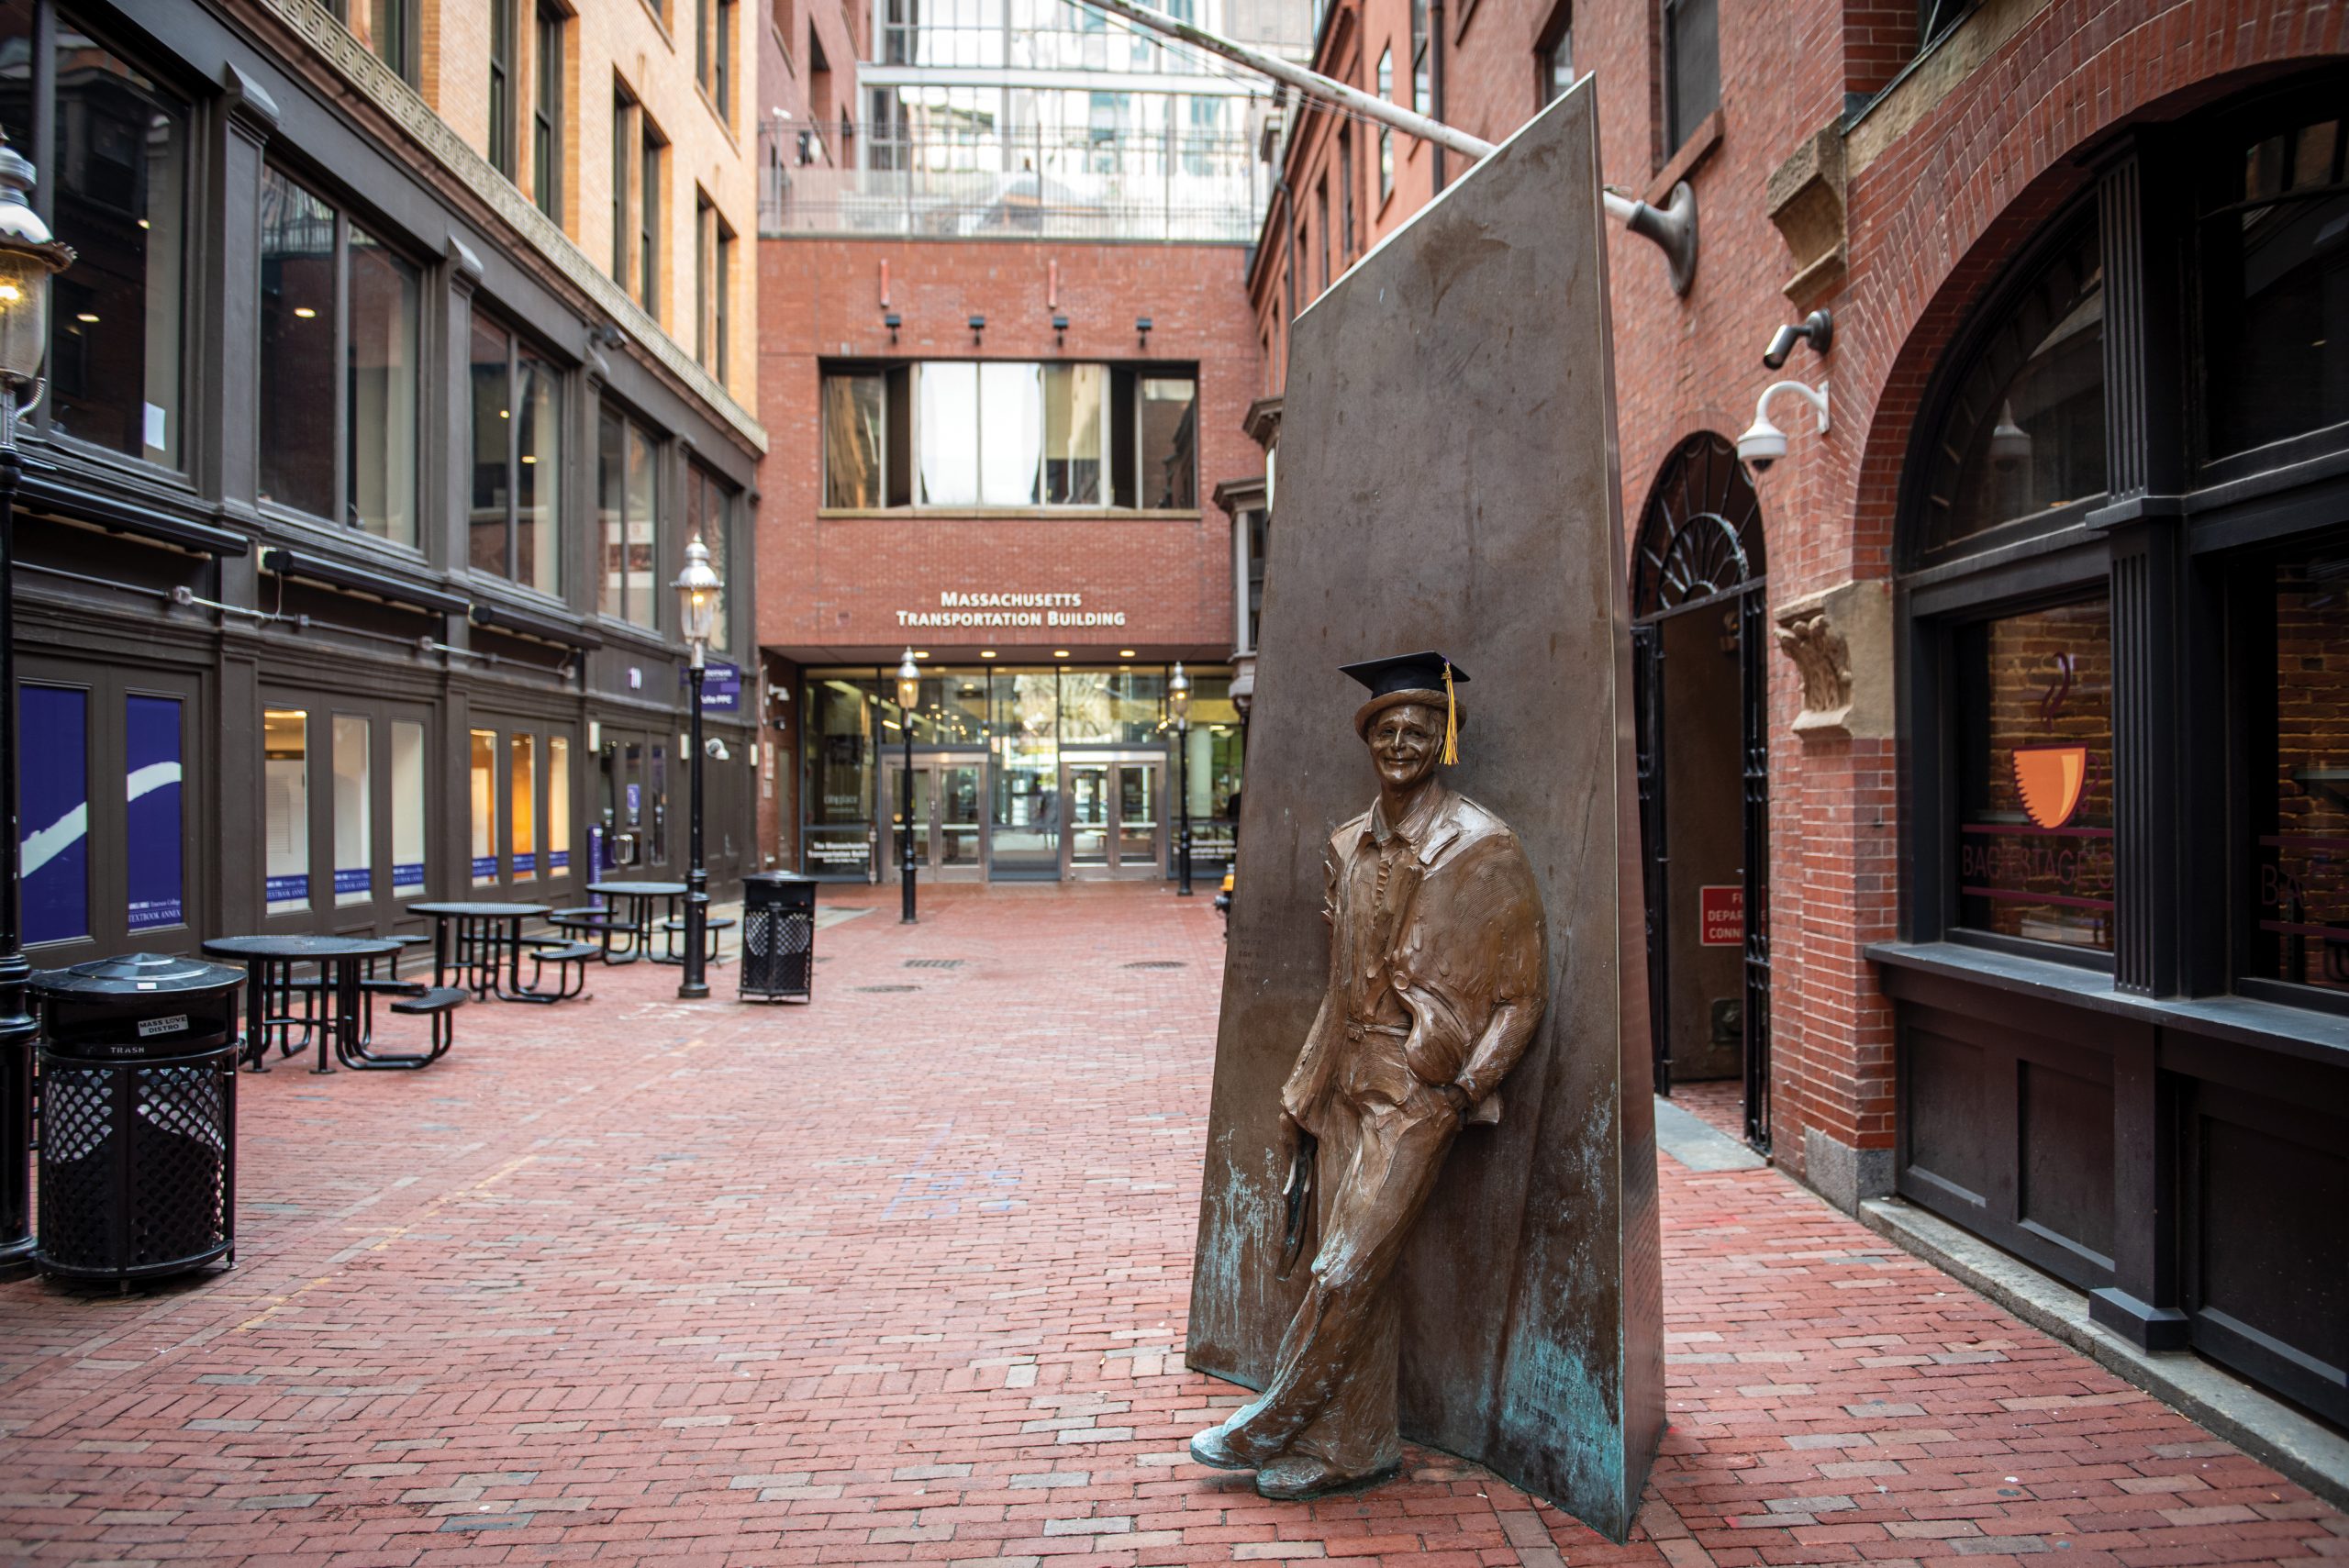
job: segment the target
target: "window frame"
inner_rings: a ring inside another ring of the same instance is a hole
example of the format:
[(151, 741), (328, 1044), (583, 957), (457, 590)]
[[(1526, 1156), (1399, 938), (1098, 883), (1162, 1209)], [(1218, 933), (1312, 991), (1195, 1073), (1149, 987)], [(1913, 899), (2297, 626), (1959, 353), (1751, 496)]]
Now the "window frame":
[[(440, 269), (417, 259), (405, 244), (371, 221), (355, 225), (388, 254), (417, 269), (418, 283), (415, 325), (417, 349), (414, 445), (408, 455), (414, 501), (414, 538), (405, 539), (376, 533), (350, 517), (353, 464), (351, 433), (350, 360), (352, 347), (351, 239), (355, 218), (350, 202), (325, 194), (332, 189), (276, 160), (263, 161), (263, 178), (273, 172), (333, 214), (332, 296), (333, 337), (328, 358), (333, 388), (335, 446), (331, 495), (340, 517), (317, 514), (292, 503), (263, 496), (260, 503), (269, 514), (342, 535), (360, 534), (383, 546), (421, 557), (429, 552), (429, 534), (425, 518), (429, 507), (424, 467), (428, 415), (434, 403), (433, 390), (445, 383), (445, 369), (431, 345), (426, 325)], [(258, 364), (253, 385), (257, 404), (266, 397), (266, 375)], [(256, 420), (257, 449), (262, 426)], [(256, 310), (256, 345), (261, 328)]]
[[(1537, 37), (1534, 48), (1535, 86), (1534, 106), (1537, 113), (1553, 102), (1573, 85), (1572, 42), (1573, 0), (1561, 0)], [(1568, 82), (1565, 88), (1556, 88), (1558, 55), (1562, 44), (1565, 50)]]
[[(1657, 0), (1661, 8), (1663, 134), (1662, 158), (1668, 159), (1693, 138), (1707, 117), (1720, 107), (1720, 16), (1719, 0)], [(1709, 20), (1712, 59), (1711, 95), (1701, 109), (1681, 101), (1683, 55), (1689, 40), (1683, 37), (1679, 24), (1692, 10), (1701, 7)]]
[[(1377, 140), (1378, 203), (1381, 211), (1392, 195), (1395, 183), (1391, 128), (1382, 124), (1379, 128)], [(1382, 50), (1376, 68), (1376, 96), (1393, 102), (1392, 47), (1390, 42)]]
[(1431, 50), (1430, 0), (1409, 0), (1408, 18), (1410, 60), (1411, 107), (1421, 116), (1432, 116), (1432, 82)]
[[(491, 575), (503, 584), (560, 602), (565, 598), (566, 530), (562, 495), (565, 466), (562, 452), (570, 428), (566, 417), (573, 367), (562, 364), (550, 350), (496, 311), (486, 308), (477, 299), (472, 307), (475, 317), (499, 332), (506, 340), (506, 397), (509, 417), (506, 421), (505, 546), (503, 569), (493, 572), (472, 562), (470, 504), (465, 568), (476, 575)], [(522, 520), (519, 501), (520, 448), (523, 431), (522, 366), (526, 353), (546, 370), (554, 407), (552, 423), (557, 440), (556, 462), (550, 466), (546, 495), (553, 512), (554, 586), (547, 589), (523, 580), (517, 572)], [(466, 386), (469, 416), (474, 390), (470, 373), (473, 363), (469, 353)], [(469, 477), (474, 465), (471, 450), (464, 455)], [(477, 430), (476, 423), (469, 417), (466, 428)]]
[(609, 274), (623, 293), (630, 294), (634, 228), (630, 214), (630, 195), (635, 174), (637, 139), (634, 121), (641, 110), (636, 99), (616, 77), (613, 99), (611, 146), (611, 252)]
[[(662, 612), (667, 545), (665, 477), (670, 442), (662, 430), (608, 395), (597, 402), (596, 446), (598, 490), (596, 507), (596, 573), (594, 583), (596, 613), (602, 620), (657, 638), (663, 635)], [(627, 564), (629, 526), (627, 459), (630, 431), (641, 436), (646, 446), (651, 510), (650, 540), (652, 581), (645, 590), (647, 618), (640, 619), (630, 613)], [(606, 608), (603, 593), (613, 539), (607, 536), (601, 487), (605, 448), (603, 435), (607, 423), (618, 430), (621, 461), (617, 541), (621, 554), (617, 609)]]
[(518, 6), (522, 0), (490, 0), (490, 25), (487, 145), (486, 155), (491, 166), (511, 182), (518, 177), (517, 119), (518, 105), (514, 90), (518, 38)]
[(549, 0), (540, 0), (535, 11), (533, 107), (532, 112), (532, 195), (535, 205), (560, 226), (563, 220), (562, 108), (564, 93), (565, 29), (570, 18)]
[(642, 308), (656, 321), (662, 321), (660, 265), (662, 254), (663, 206), (663, 158), (669, 144), (660, 134), (640, 103), (636, 112), (638, 184), (638, 300)]

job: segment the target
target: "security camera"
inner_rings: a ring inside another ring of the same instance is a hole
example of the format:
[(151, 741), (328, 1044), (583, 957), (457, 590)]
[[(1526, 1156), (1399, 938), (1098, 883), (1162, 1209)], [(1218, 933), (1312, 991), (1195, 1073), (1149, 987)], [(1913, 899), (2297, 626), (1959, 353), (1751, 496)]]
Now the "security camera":
[(1771, 384), (1757, 401), (1753, 424), (1737, 439), (1738, 456), (1757, 473), (1765, 471), (1787, 454), (1787, 435), (1768, 417), (1768, 404), (1780, 393), (1793, 393), (1816, 410), (1818, 432), (1824, 434), (1830, 427), (1827, 385), (1823, 382), (1816, 390), (1798, 382), (1789, 380)]
[(722, 762), (730, 760), (730, 751), (720, 738), (714, 736), (705, 739), (704, 749), (708, 757), (715, 761)]

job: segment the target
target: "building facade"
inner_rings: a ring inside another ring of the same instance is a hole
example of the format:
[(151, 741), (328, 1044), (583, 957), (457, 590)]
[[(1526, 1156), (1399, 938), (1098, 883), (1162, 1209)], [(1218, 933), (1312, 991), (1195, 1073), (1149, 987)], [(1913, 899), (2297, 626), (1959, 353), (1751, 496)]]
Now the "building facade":
[[(756, 182), (743, 8), (697, 0), (571, 8), (540, 0), (352, 0), (345, 15), (304, 0), (123, 5), (33, 0), (0, 9), (0, 126), (39, 168), (38, 209), (79, 259), (56, 283), (48, 393), (23, 429), (27, 478), (17, 527), (26, 938), (36, 965), (144, 948), (184, 951), (217, 934), (414, 930), (413, 901), (473, 895), (573, 905), (599, 869), (682, 874), (685, 853), (683, 659), (670, 584), (691, 535), (706, 538), (731, 590), (717, 659), (751, 665), (757, 380), (751, 371)], [(721, 884), (752, 861), (755, 730), (720, 668), (709, 771), (711, 873)]]
[[(775, 136), (762, 204), (762, 411), (777, 439), (759, 479), (773, 526), (762, 532), (759, 637), (779, 766), (761, 781), (763, 842), (775, 862), (835, 879), (894, 879), (907, 830), (923, 876), (996, 880), (1174, 876), (1187, 817), (1195, 867), (1217, 871), (1230, 856), (1247, 692), (1232, 693), (1232, 655), (1244, 645), (1231, 520), (1211, 499), (1219, 483), (1262, 476), (1262, 455), (1241, 430), (1259, 374), (1241, 279), (1264, 193), (1252, 143), (1269, 97), (1263, 85), (1063, 6), (1040, 25), (1000, 5), (935, 19), (881, 2), (870, 14), (779, 17), (763, 65), (773, 126), (809, 128)], [(865, 50), (848, 91), (827, 83), (812, 100), (808, 62), (852, 39)], [(1279, 45), (1283, 7), (1235, 8), (1217, 22)], [(895, 670), (909, 651), (925, 674), (912, 711), (897, 706)], [(1178, 664), (1194, 693), (1186, 715), (1169, 697)]]
[[(2042, 0), (1720, 7), (1693, 0), (1341, 0), (1318, 19), (1319, 68), (1497, 140), (1574, 82), (1598, 95), (1605, 177), (1659, 206), (1685, 182), (1699, 213), (1698, 261), (1684, 293), (1652, 244), (1618, 228), (1609, 246), (1619, 433), (1631, 559), (1657, 1060), (1664, 1082), (1738, 1081), (1751, 1139), (1843, 1207), (1894, 1195), (1965, 1227), (2087, 1295), (2095, 1320), (2146, 1347), (2190, 1347), (2337, 1423), (2349, 1420), (2349, 871), (2344, 871), (2343, 528), (2349, 527), (2349, 183), (2343, 183), (2349, 38), (2337, 13), (2281, 5)], [(1293, 106), (1250, 285), (1273, 445), (1288, 318), (1460, 169), (1370, 123)], [(1763, 473), (1737, 456), (1765, 387), (1784, 377), (1825, 394), (1828, 428), (1790, 391), (1770, 405), (1787, 453)], [(1763, 365), (1774, 331), (1823, 308), (1832, 331)]]

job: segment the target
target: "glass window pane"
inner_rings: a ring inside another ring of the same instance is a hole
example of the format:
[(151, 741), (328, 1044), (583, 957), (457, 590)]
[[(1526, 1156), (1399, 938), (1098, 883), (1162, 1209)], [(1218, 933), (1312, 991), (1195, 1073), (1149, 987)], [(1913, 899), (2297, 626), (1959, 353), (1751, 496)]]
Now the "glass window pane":
[(558, 374), (554, 366), (525, 346), (518, 351), (518, 428), (515, 485), (517, 516), (515, 580), (549, 595), (561, 595), (561, 527), (559, 510), (562, 428)]
[(650, 762), (651, 825), (651, 859), (657, 863), (665, 863), (667, 860), (666, 764), (667, 750), (664, 745), (655, 744), (651, 748)]
[(923, 504), (934, 506), (972, 506), (979, 501), (979, 366), (972, 363), (933, 363), (918, 366), (918, 423), (917, 439)]
[(597, 607), (602, 614), (620, 618), (625, 613), (625, 550), (624, 539), (626, 450), (622, 421), (607, 409), (599, 415), (597, 464), (598, 548)]
[(354, 226), (350, 228), (350, 338), (346, 361), (349, 446), (348, 522), (380, 537), (410, 546), (417, 542), (417, 477), (420, 272)]
[(1108, 367), (1098, 363), (1045, 366), (1042, 380), (1044, 405), (1044, 499), (1047, 504), (1098, 506), (1106, 501), (1102, 492), (1103, 436), (1108, 385)]
[(368, 903), (372, 897), (372, 785), (370, 763), (370, 720), (364, 717), (337, 714), (332, 718), (335, 857), (333, 877), (337, 906)]
[(183, 256), (189, 130), (187, 105), (102, 48), (61, 15), (56, 30), (57, 110), (56, 230), (75, 244), (79, 259), (54, 284), (50, 393), (56, 428), (126, 454), (176, 467), (180, 460)]
[(658, 564), (656, 449), (649, 435), (632, 423), (626, 426), (627, 455), (624, 571), (627, 619), (651, 628), (658, 623), (655, 603)]
[(823, 434), (825, 466), (825, 506), (829, 507), (876, 507), (885, 505), (883, 487), (885, 382), (881, 374), (826, 376), (823, 385)]
[(261, 282), (258, 418), (262, 499), (328, 518), (335, 514), (334, 484), (339, 433), (335, 428), (335, 216), (333, 210), (273, 168), (264, 168), (261, 190)]
[(133, 695), (126, 698), (126, 836), (127, 928), (132, 933), (184, 924), (182, 701), (174, 697)]
[(997, 874), (1054, 874), (1058, 869), (1062, 812), (1059, 789), (1057, 671), (993, 671), (990, 683), (991, 719), (996, 758), (990, 777), (990, 851), (992, 866)]
[(421, 722), (395, 719), (391, 726), (391, 769), (393, 853), (392, 875), (395, 896), (406, 897), (419, 895), (425, 887), (426, 834), (425, 728)]
[(88, 936), (88, 695), (83, 689), (23, 684), (18, 688), (19, 717), (23, 735), (37, 741), (20, 752), (19, 804), (23, 941), (28, 945)]
[(2253, 773), (2254, 909), (2252, 951), (2254, 974), (2349, 994), (2349, 546), (2337, 542), (2310, 556), (2280, 564), (2274, 573), (2275, 634), (2273, 709), (2263, 717), (2267, 746), (2255, 750)]
[[(720, 581), (730, 590), (733, 581), (730, 552), (730, 493), (709, 473), (696, 470), (692, 480), (700, 495), (698, 530)], [(730, 648), (730, 612), (731, 590), (719, 592), (711, 642), (714, 651), (722, 651)]]
[(2244, 152), (2243, 202), (2205, 221), (2202, 237), (2203, 346), (2209, 358), (2209, 383), (2204, 399), (2210, 453), (2214, 456), (2249, 450), (2292, 435), (2349, 421), (2349, 193), (2339, 190), (2341, 122), (2331, 117), (2266, 138)]
[(873, 736), (878, 700), (872, 676), (811, 676), (804, 689), (807, 785), (805, 802), (805, 869), (809, 874), (865, 873), (871, 862), (867, 835), (874, 810)]
[(1189, 378), (1152, 377), (1141, 381), (1141, 440), (1143, 506), (1163, 508), (1197, 508), (1198, 502), (1197, 484), (1197, 441), (1195, 381)]
[(472, 480), (469, 516), (469, 564), (475, 570), (505, 575), (508, 573), (507, 510), (511, 500), (512, 478), (508, 466), (513, 417), (509, 373), (512, 340), (503, 329), (476, 313), (473, 320), (470, 361), (472, 444)]
[(309, 908), (309, 808), (306, 711), (272, 709), (264, 713), (265, 897), (267, 913), (274, 914)]
[(0, 0), (0, 124), (11, 144), (29, 157), (34, 145), (31, 118), (32, 47), (34, 23), (32, 0)]
[(496, 826), (497, 822), (496, 738), (494, 730), (471, 730), (470, 736), (469, 789), (471, 819), (471, 882), (474, 887), (495, 885), (498, 880)]
[(537, 875), (536, 737), (526, 732), (509, 736), (510, 828), (508, 838), (512, 860), (513, 880), (518, 883), (532, 881)]
[[(980, 504), (992, 506), (1023, 506), (1038, 505), (1040, 460), (1042, 454), (1041, 404), (1041, 367), (1032, 363), (985, 362), (978, 366), (978, 395), (980, 412)], [(1098, 451), (1097, 439), (1093, 457), (1097, 486)]]
[(2102, 598), (2001, 618), (1959, 629), (1954, 655), (1958, 705), (1959, 923), (1973, 929), (2109, 952), (2112, 948), (2113, 895), (2110, 648), (2109, 605)]
[(1927, 549), (1945, 546), (1998, 525), (2092, 498), (2106, 490), (2101, 272), (2094, 226), (2083, 228), (1982, 343), (1948, 414), (1929, 487)]
[(571, 825), (569, 769), (570, 743), (568, 737), (557, 735), (548, 737), (546, 785), (547, 862), (549, 878), (558, 878), (568, 874), (570, 861)]
[(1669, 139), (1673, 150), (1687, 141), (1706, 117), (1719, 106), (1720, 90), (1716, 0), (1667, 0), (1670, 116)]

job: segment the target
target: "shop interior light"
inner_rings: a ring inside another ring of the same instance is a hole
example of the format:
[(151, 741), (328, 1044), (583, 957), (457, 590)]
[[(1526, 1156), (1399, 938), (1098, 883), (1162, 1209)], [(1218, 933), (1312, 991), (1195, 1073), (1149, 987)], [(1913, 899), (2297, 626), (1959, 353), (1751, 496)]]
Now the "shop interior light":
[(991, 660), (997, 657), (996, 651), (993, 650), (983, 650), (978, 656), (984, 660)]
[(1121, 659), (1132, 659), (1137, 657), (1137, 651), (1133, 649), (1119, 649), (1119, 655)]
[(1066, 659), (1072, 656), (1069, 650), (1054, 650), (1052, 655), (1055, 659)]

